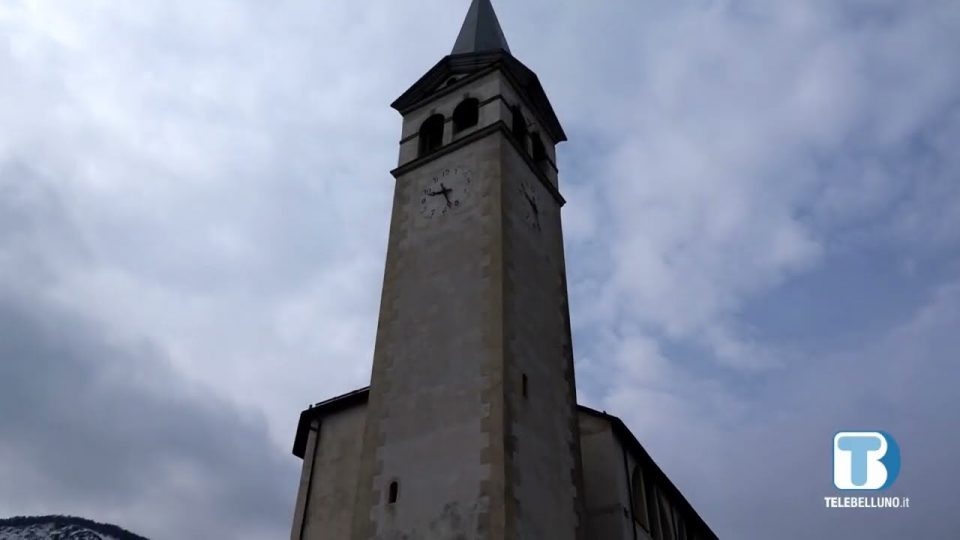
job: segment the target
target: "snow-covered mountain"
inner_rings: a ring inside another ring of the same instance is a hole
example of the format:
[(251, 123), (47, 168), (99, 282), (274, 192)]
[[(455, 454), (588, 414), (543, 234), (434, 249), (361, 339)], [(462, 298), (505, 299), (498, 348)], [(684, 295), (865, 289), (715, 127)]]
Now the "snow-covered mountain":
[(17, 517), (6, 519), (0, 519), (0, 540), (148, 540), (143, 537), (134, 534), (114, 525), (99, 523), (82, 518), (67, 516), (45, 516)]

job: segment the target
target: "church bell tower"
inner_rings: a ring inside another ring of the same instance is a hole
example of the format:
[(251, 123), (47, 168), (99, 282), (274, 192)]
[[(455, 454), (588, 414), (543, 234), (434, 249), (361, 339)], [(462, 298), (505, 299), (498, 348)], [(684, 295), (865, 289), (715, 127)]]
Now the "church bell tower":
[(559, 188), (554, 145), (567, 139), (536, 75), (512, 55), (490, 0), (473, 0), (451, 54), (445, 57), (391, 105), (403, 116), (393, 209), (353, 523), (353, 538), (520, 539), (575, 539), (581, 519), (579, 442), (560, 211), (564, 203)]
[(354, 406), (349, 403), (366, 399), (365, 408), (324, 420), (324, 433), (304, 415), (297, 439), (295, 452), (306, 458), (292, 537), (344, 539), (571, 540), (584, 538), (583, 484), (561, 223), (562, 204), (554, 148), (567, 138), (536, 75), (512, 55), (490, 0), (473, 0), (452, 50), (391, 105), (403, 118), (389, 238), (370, 388), (313, 407), (306, 415)]
[(513, 55), (489, 0), (473, 0), (453, 49), (392, 104), (403, 118), (388, 246), (370, 386), (311, 405), (300, 414), (292, 453), (303, 460), (290, 540), (669, 540), (716, 540), (716, 536), (619, 417), (577, 405), (561, 222), (561, 197), (554, 147), (567, 138), (536, 75)]

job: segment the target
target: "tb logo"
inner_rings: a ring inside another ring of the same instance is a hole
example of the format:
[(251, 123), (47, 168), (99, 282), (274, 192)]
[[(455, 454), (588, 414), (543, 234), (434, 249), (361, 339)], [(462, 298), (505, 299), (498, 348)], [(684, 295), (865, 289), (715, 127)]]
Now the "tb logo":
[(834, 485), (840, 490), (875, 490), (886, 489), (894, 483), (900, 468), (900, 450), (894, 438), (885, 432), (839, 432), (834, 437), (833, 445), (834, 467)]

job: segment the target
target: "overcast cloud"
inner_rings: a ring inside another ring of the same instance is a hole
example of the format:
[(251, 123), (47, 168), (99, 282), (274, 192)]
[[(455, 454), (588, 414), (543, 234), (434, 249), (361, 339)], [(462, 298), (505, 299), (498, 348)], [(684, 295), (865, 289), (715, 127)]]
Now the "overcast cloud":
[[(514, 54), (538, 73), (570, 138), (559, 150), (580, 401), (621, 416), (722, 539), (808, 538), (960, 538), (958, 445), (960, 306), (960, 4), (954, 0), (717, 0), (565, 2), (494, 2)], [(388, 104), (451, 48), (469, 2), (144, 0), (12, 0), (0, 3), (0, 516), (68, 512), (119, 524), (152, 538), (281, 538), (288, 535), (300, 463), (290, 452), (297, 413), (309, 404), (368, 384), (401, 119)], [(832, 494), (829, 448), (834, 431), (881, 428), (899, 438), (905, 466), (890, 494), (912, 497), (910, 511), (862, 513), (823, 509), (822, 497)]]

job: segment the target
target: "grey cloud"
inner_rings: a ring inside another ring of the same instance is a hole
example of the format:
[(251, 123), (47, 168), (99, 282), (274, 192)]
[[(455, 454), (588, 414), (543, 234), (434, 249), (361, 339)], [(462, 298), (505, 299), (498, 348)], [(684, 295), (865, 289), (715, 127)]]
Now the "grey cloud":
[(44, 188), (43, 178), (20, 167), (4, 171), (0, 184), (3, 232), (0, 236), (1, 269), (4, 279), (0, 284), (0, 457), (0, 514), (73, 513), (122, 524), (152, 538), (268, 538), (282, 536), (288, 525), (297, 475), (295, 462), (273, 444), (266, 429), (266, 420), (259, 412), (238, 408), (201, 385), (190, 382), (172, 370), (161, 346), (145, 339), (133, 341), (50, 300), (44, 291), (53, 275), (39, 281), (31, 274), (51, 262), (49, 254), (36, 251), (64, 246), (59, 262), (83, 260), (79, 255), (65, 256), (79, 236), (64, 215), (55, 194)]
[[(267, 413), (272, 438), (286, 445), (299, 409), (307, 403), (365, 383), (372, 345), (384, 239), (388, 222), (396, 115), (387, 105), (407, 82), (396, 70), (421, 64), (412, 58), (371, 67), (375, 51), (368, 31), (400, 31), (390, 18), (322, 3), (286, 3), (148, 2), (104, 5), (102, 10), (65, 2), (28, 7), (12, 6), (0, 25), (0, 62), (8, 76), (0, 83), (9, 93), (0, 106), (0, 163), (16, 162), (45, 172), (44, 188), (60, 201), (57, 211), (68, 217), (90, 260), (63, 259), (44, 232), (29, 245), (40, 252), (32, 260), (28, 251), (0, 255), (10, 268), (23, 266), (22, 275), (37, 274), (41, 264), (49, 275), (41, 294), (129, 339), (150, 339), (165, 351), (175, 371), (202, 382), (227, 399)], [(356, 51), (357, 58), (340, 54), (341, 46)]]
[(751, 327), (764, 325), (739, 316), (749, 303), (803, 274), (828, 264), (827, 258), (866, 237), (876, 245), (910, 246), (911, 252), (956, 251), (956, 210), (960, 197), (955, 181), (956, 97), (960, 82), (948, 53), (958, 45), (949, 23), (958, 21), (955, 6), (948, 2), (911, 3), (803, 2), (784, 4), (749, 2), (687, 2), (646, 6), (647, 17), (624, 22), (617, 9), (573, 8), (581, 17), (561, 17), (564, 38), (604, 43), (604, 48), (574, 47), (595, 60), (562, 64), (545, 54), (558, 73), (580, 70), (581, 85), (555, 85), (558, 100), (587, 134), (600, 133), (587, 148), (567, 160), (593, 163), (587, 171), (579, 165), (574, 181), (602, 193), (599, 214), (606, 210), (610, 222), (602, 232), (609, 242), (576, 238), (570, 258), (575, 309), (592, 315), (597, 298), (607, 299), (602, 318), (573, 322), (589, 334), (623, 316), (658, 339), (691, 341), (709, 349), (705, 359), (740, 368), (781, 365), (790, 353), (755, 341)]
[[(399, 120), (387, 104), (451, 47), (466, 5), (437, 0), (412, 8), (393, 2), (212, 2), (145, 1), (104, 3), (101, 10), (71, 1), (11, 5), (0, 23), (0, 234), (0, 277), (8, 352), (16, 347), (35, 364), (7, 363), (1, 369), (18, 388), (16, 436), (0, 436), (1, 477), (28, 486), (14, 494), (0, 487), (0, 509), (68, 506), (157, 536), (208, 531), (249, 509), (250, 537), (277, 537), (287, 524), (293, 489), (275, 478), (296, 474), (286, 447), (300, 406), (366, 383), (375, 327)], [(824, 522), (821, 537), (830, 538), (830, 519), (807, 506), (820, 487), (775, 491), (762, 481), (744, 482), (764, 455), (752, 449), (765, 430), (787, 426), (798, 433), (776, 449), (801, 471), (822, 465), (800, 448), (842, 419), (865, 420), (858, 399), (932, 419), (908, 423), (891, 415), (889, 424), (915, 452), (943, 424), (935, 403), (947, 405), (949, 365), (922, 364), (923, 391), (897, 392), (888, 378), (868, 397), (836, 401), (837, 416), (813, 406), (831, 391), (816, 383), (851, 361), (850, 344), (882, 341), (895, 323), (872, 325), (829, 293), (818, 276), (836, 273), (845, 257), (863, 257), (865, 270), (880, 263), (871, 248), (916, 271), (923, 286), (897, 280), (897, 295), (864, 285), (887, 313), (907, 317), (957, 272), (957, 152), (956, 1), (770, 1), (574, 2), (534, 1), (496, 4), (513, 51), (539, 74), (572, 140), (559, 149), (567, 221), (572, 314), (582, 395), (627, 418), (723, 537), (772, 538), (776, 523)], [(771, 331), (768, 318), (817, 334), (817, 355)], [(124, 500), (96, 481), (110, 460), (119, 472), (135, 469), (146, 460), (145, 478), (106, 474)], [(63, 457), (53, 451), (57, 430), (71, 433), (77, 453)], [(817, 306), (795, 315), (785, 287)], [(904, 476), (904, 489), (939, 494), (941, 488)], [(872, 351), (882, 373), (908, 362)], [(716, 448), (717, 460), (687, 452), (694, 445)], [(930, 504), (916, 515), (952, 524)], [(914, 520), (893, 517), (890, 531), (911, 527)], [(805, 319), (829, 312), (843, 315), (813, 325)], [(938, 355), (952, 346), (943, 334)], [(105, 499), (84, 500), (87, 488)], [(948, 460), (931, 451), (931, 464)]]
[[(3, 413), (0, 453), (6, 457), (0, 466), (5, 488), (0, 491), (0, 507), (5, 513), (70, 512), (78, 508), (109, 508), (110, 517), (155, 538), (256, 538), (242, 531), (271, 531), (279, 536), (286, 527), (296, 479), (295, 465), (269, 441), (262, 416), (240, 410), (172, 373), (155, 347), (111, 344), (104, 330), (30, 298), (5, 292), (0, 297), (0, 409)], [(182, 473), (194, 485), (182, 487), (170, 479)], [(153, 506), (150, 516), (135, 508), (148, 502)], [(197, 515), (182, 514), (188, 505), (194, 505)], [(34, 501), (24, 507), (22, 500)]]
[[(952, 67), (960, 13), (954, 2), (743, 2), (652, 2), (634, 10), (617, 1), (600, 8), (583, 3), (560, 15), (547, 47), (527, 45), (554, 74), (576, 73), (577, 84), (546, 84), (568, 128), (588, 141), (572, 136), (561, 165), (577, 174), (563, 178), (598, 193), (589, 213), (608, 216), (592, 236), (568, 238), (573, 312), (581, 393), (596, 405), (624, 416), (721, 536), (733, 538), (955, 538), (960, 525), (947, 509), (957, 501), (944, 478), (958, 477), (944, 448), (956, 447), (949, 411), (957, 408), (953, 380), (957, 297), (952, 288), (958, 261), (957, 105), (960, 77)], [(822, 510), (822, 497), (831, 494), (829, 444), (833, 431), (866, 424), (890, 430), (913, 455), (897, 488), (928, 503), (911, 513), (877, 515), (876, 519)], [(930, 325), (911, 334), (903, 329), (926, 317)], [(522, 32), (510, 45), (524, 52)], [(552, 46), (571, 52), (571, 56), (551, 54)]]
[[(662, 373), (671, 364), (649, 358), (651, 352), (635, 346), (628, 352), (634, 361), (646, 358), (640, 369), (647, 378), (659, 382), (662, 393), (643, 385), (621, 388), (602, 403), (607, 409), (620, 411), (661, 464), (721, 536), (740, 539), (783, 538), (867, 538), (886, 539), (911, 538), (952, 539), (960, 532), (960, 522), (952, 511), (960, 501), (954, 484), (960, 473), (952, 454), (959, 443), (955, 411), (960, 409), (960, 396), (951, 389), (960, 376), (960, 364), (956, 363), (957, 338), (955, 330), (960, 324), (960, 284), (955, 282), (940, 286), (922, 307), (909, 315), (870, 345), (802, 358), (781, 372), (766, 375), (750, 393), (705, 383), (699, 375), (675, 366)], [(894, 435), (901, 447), (904, 464), (897, 482), (884, 495), (908, 496), (912, 501), (912, 509), (897, 511), (855, 511), (824, 508), (823, 497), (839, 495), (832, 485), (831, 443), (834, 432), (846, 429), (881, 429)], [(637, 375), (625, 370), (625, 374), (637, 382)]]

